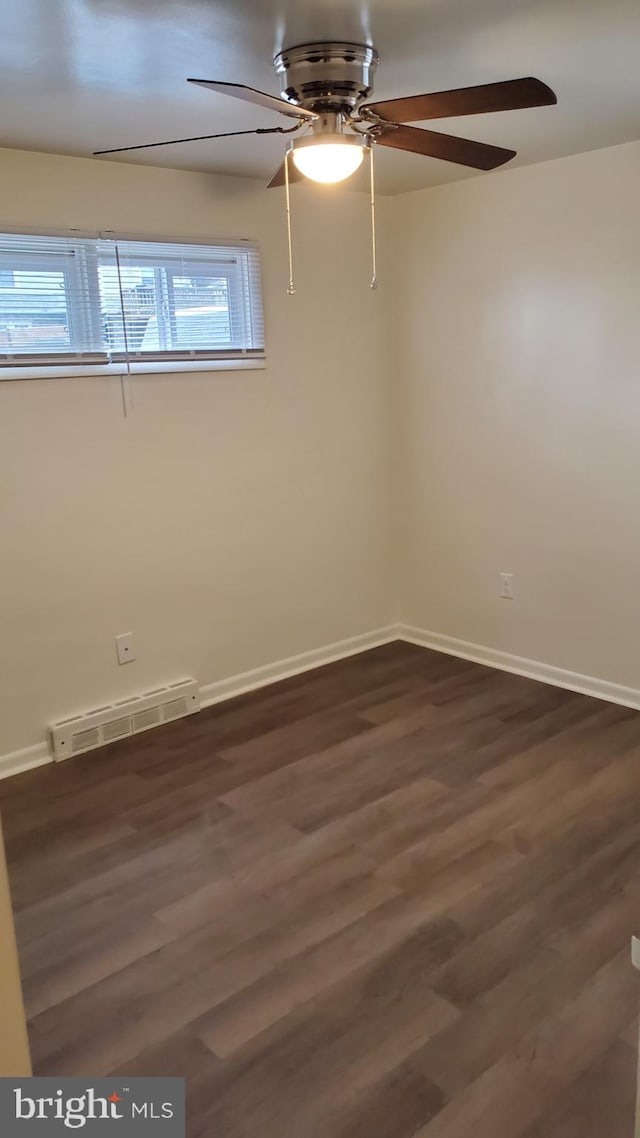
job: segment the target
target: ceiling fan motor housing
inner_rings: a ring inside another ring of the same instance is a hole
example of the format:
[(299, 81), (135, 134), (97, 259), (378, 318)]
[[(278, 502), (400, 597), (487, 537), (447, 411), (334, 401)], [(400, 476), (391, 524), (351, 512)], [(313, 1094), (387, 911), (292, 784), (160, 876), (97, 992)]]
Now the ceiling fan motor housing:
[(298, 45), (285, 49), (276, 55), (273, 65), (280, 78), (282, 96), (288, 101), (306, 109), (321, 112), (352, 113), (361, 101), (369, 96), (373, 88), (373, 77), (378, 61), (378, 54), (372, 46), (338, 41), (329, 41)]

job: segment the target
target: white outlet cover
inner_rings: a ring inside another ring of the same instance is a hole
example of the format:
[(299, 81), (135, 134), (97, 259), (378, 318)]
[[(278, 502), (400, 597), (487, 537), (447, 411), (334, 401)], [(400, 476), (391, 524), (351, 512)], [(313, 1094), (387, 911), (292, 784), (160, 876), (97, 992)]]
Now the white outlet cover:
[(132, 633), (118, 635), (115, 639), (118, 663), (122, 665), (135, 660), (135, 649)]

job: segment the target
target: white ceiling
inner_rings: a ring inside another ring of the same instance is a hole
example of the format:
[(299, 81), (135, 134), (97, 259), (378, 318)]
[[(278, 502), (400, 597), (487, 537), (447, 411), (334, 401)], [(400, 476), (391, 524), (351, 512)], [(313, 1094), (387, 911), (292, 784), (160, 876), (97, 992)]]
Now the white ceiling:
[[(279, 116), (185, 83), (187, 75), (245, 83), (278, 94), (279, 88), (271, 63), (274, 51), (301, 41), (337, 38), (373, 42), (381, 55), (374, 96), (384, 98), (532, 75), (550, 84), (558, 94), (559, 106), (430, 123), (428, 127), (518, 149), (513, 165), (531, 163), (640, 138), (640, 3), (636, 0), (0, 0), (0, 146), (87, 156), (97, 149), (213, 132), (283, 124)], [(249, 136), (144, 151), (113, 160), (249, 176), (268, 181), (283, 155), (282, 139)], [(456, 180), (474, 173), (438, 160), (378, 149), (378, 185), (383, 192), (397, 192)]]

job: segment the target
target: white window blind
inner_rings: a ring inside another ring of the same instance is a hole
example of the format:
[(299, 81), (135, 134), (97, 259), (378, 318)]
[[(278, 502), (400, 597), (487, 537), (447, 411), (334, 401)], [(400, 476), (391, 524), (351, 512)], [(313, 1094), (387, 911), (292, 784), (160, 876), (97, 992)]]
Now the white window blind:
[(264, 358), (264, 336), (259, 256), (256, 245), (195, 245), (157, 242), (0, 234), (0, 368), (94, 365), (98, 368), (116, 363), (141, 363)]

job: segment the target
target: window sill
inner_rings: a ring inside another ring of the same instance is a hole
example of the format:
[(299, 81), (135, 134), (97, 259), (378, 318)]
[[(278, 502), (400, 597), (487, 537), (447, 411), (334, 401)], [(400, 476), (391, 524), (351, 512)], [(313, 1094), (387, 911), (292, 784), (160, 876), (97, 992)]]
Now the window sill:
[(196, 372), (252, 371), (266, 369), (266, 358), (250, 358), (252, 359), (174, 361), (167, 362), (157, 361), (131, 364), (129, 369), (125, 363), (77, 366), (70, 364), (61, 366), (23, 367), (0, 367), (0, 382), (7, 381), (80, 377), (96, 377), (114, 375), (164, 374)]

